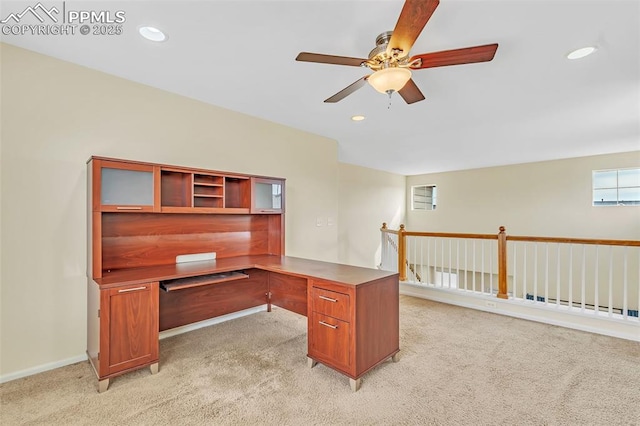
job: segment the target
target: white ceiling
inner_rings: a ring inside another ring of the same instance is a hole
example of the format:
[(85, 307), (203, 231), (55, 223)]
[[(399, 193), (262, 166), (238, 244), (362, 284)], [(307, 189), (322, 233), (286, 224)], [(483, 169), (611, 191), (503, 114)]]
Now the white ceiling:
[[(427, 99), (409, 106), (395, 93), (391, 101), (368, 85), (336, 104), (326, 104), (322, 101), (366, 74), (367, 69), (294, 61), (300, 51), (366, 58), (380, 32), (393, 30), (403, 4), (403, 0), (235, 1), (66, 1), (66, 9), (126, 11), (123, 35), (3, 36), (1, 41), (223, 107), (337, 140), (340, 161), (407, 175), (627, 151), (640, 150), (640, 1), (634, 0), (442, 0), (412, 49), (414, 54), (493, 43), (500, 45), (492, 62), (418, 70), (412, 76)], [(136, 30), (141, 24), (162, 28), (170, 39), (158, 44), (142, 39)], [(564, 56), (573, 49), (594, 44), (600, 48), (594, 55), (571, 62)], [(2, 2), (1, 20), (38, 1)], [(356, 113), (368, 117), (364, 122), (352, 122), (349, 118)], [(63, 4), (42, 0), (46, 7)]]

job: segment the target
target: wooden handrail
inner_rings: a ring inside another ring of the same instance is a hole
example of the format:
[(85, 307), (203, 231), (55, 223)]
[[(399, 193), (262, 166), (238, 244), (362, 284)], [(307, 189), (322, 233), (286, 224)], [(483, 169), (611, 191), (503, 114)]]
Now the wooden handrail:
[(398, 235), (398, 231), (387, 228), (387, 226), (386, 222), (383, 222), (382, 226), (380, 229), (380, 231), (385, 232), (391, 234), (393, 234)]
[(509, 236), (505, 237), (511, 241), (540, 242), (557, 243), (580, 244), (602, 245), (627, 246), (640, 247), (640, 241), (634, 240), (621, 240), (599, 239), (572, 238), (558, 237), (544, 237), (522, 236)]
[(439, 232), (425, 232), (407, 231), (402, 223), (399, 230), (395, 231), (388, 228), (385, 222), (380, 231), (398, 235), (398, 269), (400, 281), (406, 281), (407, 277), (406, 240), (406, 236), (472, 239), (497, 240), (498, 278), (498, 289), (497, 298), (508, 299), (507, 284), (507, 241), (533, 242), (600, 245), (619, 246), (640, 247), (640, 241), (636, 240), (597, 239), (579, 238), (553, 237), (517, 236), (510, 236), (506, 234), (506, 230), (504, 226), (500, 226), (498, 234), (447, 233)]
[(497, 239), (497, 234), (481, 234), (459, 233), (447, 233), (429, 232), (425, 232), (405, 231), (405, 236), (436, 237), (457, 238), (480, 239)]

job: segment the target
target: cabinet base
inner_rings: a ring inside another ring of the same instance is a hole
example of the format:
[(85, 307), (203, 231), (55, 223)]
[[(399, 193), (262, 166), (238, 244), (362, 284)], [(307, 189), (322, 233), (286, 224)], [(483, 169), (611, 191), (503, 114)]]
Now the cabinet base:
[(350, 378), (349, 380), (350, 382), (350, 386), (353, 392), (355, 392), (359, 390), (361, 385), (361, 378), (355, 379)]
[[(355, 392), (359, 390), (361, 386), (361, 378), (354, 379), (349, 377), (350, 385), (351, 389)], [(308, 368), (314, 368), (319, 362), (308, 356), (307, 357), (307, 364)], [(390, 360), (396, 364), (399, 360), (399, 351), (394, 354), (385, 360)]]
[[(102, 393), (109, 389), (108, 388), (110, 383), (110, 378), (104, 378), (106, 379), (99, 380), (98, 383), (98, 393)], [(157, 374), (159, 370), (159, 362), (155, 362), (157, 363), (150, 364), (149, 366), (151, 374)]]
[(316, 366), (318, 363), (318, 361), (316, 361), (309, 357), (307, 357), (307, 362), (308, 368), (312, 368)]

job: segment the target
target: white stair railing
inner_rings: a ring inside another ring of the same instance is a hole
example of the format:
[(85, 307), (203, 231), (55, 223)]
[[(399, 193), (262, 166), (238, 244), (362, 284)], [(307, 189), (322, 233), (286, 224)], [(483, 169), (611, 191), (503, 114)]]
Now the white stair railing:
[(637, 322), (640, 303), (640, 240), (606, 240), (542, 237), (508, 236), (502, 227), (498, 235), (481, 234), (430, 233), (406, 231), (402, 225), (398, 231), (388, 229), (383, 223), (382, 234), (382, 255), (381, 268), (399, 272), (400, 281), (451, 291), (498, 297), (512, 303), (536, 306), (592, 316), (603, 316)]

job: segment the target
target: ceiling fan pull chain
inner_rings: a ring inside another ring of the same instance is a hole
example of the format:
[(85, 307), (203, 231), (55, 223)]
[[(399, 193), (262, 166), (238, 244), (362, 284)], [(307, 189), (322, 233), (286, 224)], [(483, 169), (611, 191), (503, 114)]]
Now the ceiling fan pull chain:
[(394, 91), (389, 90), (390, 91), (387, 91), (389, 98), (388, 108), (389, 110), (391, 105), (391, 101), (392, 93)]

